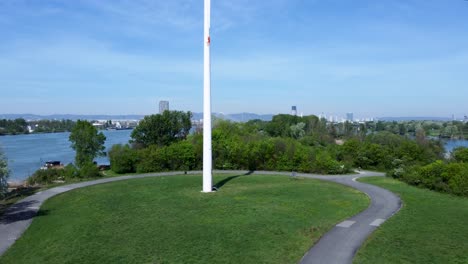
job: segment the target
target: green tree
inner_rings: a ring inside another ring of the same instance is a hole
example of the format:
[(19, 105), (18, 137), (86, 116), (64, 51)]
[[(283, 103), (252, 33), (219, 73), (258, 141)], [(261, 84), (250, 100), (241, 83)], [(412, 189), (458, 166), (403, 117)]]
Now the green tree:
[(9, 176), (9, 172), (8, 167), (7, 160), (0, 148), (0, 198), (4, 198), (8, 190), (8, 185), (7, 180)]
[(167, 146), (174, 142), (182, 140), (186, 138), (191, 128), (191, 119), (192, 115), (191, 112), (173, 111), (164, 111), (163, 114), (159, 114), (146, 116), (132, 132), (131, 137), (132, 138), (131, 142), (140, 146), (146, 147), (152, 145), (163, 146)]
[(300, 117), (291, 115), (284, 114), (281, 114), (273, 116), (272, 121), (270, 121), (266, 127), (266, 129), (269, 135), (275, 137), (286, 137), (290, 135), (289, 130), (290, 132), (290, 126), (293, 125), (297, 124)]
[(296, 138), (294, 139), (299, 139), (303, 137), (304, 137), (305, 133), (304, 129), (306, 125), (305, 123), (301, 122), (290, 126), (290, 133), (291, 137)]
[(94, 159), (98, 156), (103, 156), (105, 147), (104, 144), (106, 138), (103, 133), (98, 131), (90, 122), (86, 121), (78, 120), (71, 132), (69, 139), (72, 143), (71, 147), (76, 151), (75, 162), (76, 166), (80, 168), (87, 166), (92, 163)]
[(458, 162), (468, 163), (468, 148), (464, 147), (457, 147), (459, 148), (455, 148), (452, 152), (452, 156), (455, 161)]
[(118, 145), (113, 145), (108, 154), (112, 171), (119, 173), (131, 173), (136, 172), (136, 166), (138, 158), (137, 150), (133, 149), (128, 145), (116, 144)]

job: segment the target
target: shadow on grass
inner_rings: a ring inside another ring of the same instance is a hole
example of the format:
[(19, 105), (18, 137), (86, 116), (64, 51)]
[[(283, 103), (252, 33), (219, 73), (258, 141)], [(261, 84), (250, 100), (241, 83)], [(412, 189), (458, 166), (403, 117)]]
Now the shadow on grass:
[(7, 209), (12, 206), (18, 201), (28, 196), (32, 195), (41, 188), (37, 187), (18, 187), (18, 188), (11, 191), (7, 194), (7, 197), (2, 200), (0, 200), (0, 217), (4, 214)]
[(244, 176), (250, 175), (255, 171), (250, 171), (246, 173), (245, 174), (232, 176), (226, 178), (216, 183), (213, 187), (215, 190), (219, 190), (219, 189), (230, 181), (231, 181), (239, 177)]
[(10, 224), (15, 222), (28, 220), (38, 216), (43, 216), (49, 214), (49, 210), (41, 210), (37, 207), (38, 201), (34, 200), (26, 201), (14, 204), (4, 211), (4, 214), (0, 218), (0, 224)]
[(17, 197), (22, 197), (29, 196), (33, 194), (41, 188), (39, 187), (19, 187), (9, 192), (6, 197), (5, 200), (9, 200), (13, 199)]

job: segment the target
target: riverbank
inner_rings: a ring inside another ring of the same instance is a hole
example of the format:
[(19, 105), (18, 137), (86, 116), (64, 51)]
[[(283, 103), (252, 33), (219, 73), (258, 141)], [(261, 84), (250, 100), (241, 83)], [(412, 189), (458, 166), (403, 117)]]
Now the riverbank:
[[(63, 133), (55, 133), (35, 134), (8, 136), (0, 137), (0, 146), (8, 160), (8, 166), (11, 172), (9, 181), (13, 183), (19, 183), (24, 181), (27, 177), (31, 175), (43, 165), (46, 161), (53, 160), (59, 161), (65, 165), (73, 162), (75, 157), (75, 152), (70, 146), (71, 144), (68, 139), (70, 134), (68, 131)], [(105, 130), (103, 132), (106, 137), (105, 147), (107, 152), (113, 144), (126, 144), (130, 139), (131, 130)], [(106, 156), (95, 159), (98, 164), (109, 164), (109, 159)]]

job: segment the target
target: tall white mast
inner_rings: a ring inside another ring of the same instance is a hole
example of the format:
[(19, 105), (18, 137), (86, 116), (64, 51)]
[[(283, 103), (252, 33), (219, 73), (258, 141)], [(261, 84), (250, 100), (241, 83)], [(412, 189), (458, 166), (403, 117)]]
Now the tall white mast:
[(204, 0), (204, 95), (203, 128), (203, 188), (203, 192), (212, 192), (212, 137), (211, 114), (211, 78), (210, 45), (210, 22), (211, 4), (211, 0)]

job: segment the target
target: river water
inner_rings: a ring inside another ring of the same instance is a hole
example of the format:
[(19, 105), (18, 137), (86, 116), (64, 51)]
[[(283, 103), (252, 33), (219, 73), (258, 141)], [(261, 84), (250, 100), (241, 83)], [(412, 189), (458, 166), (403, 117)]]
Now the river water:
[(468, 147), (468, 140), (444, 140), (444, 144), (446, 152), (448, 153), (452, 151), (454, 149), (458, 147)]
[[(70, 141), (68, 140), (70, 132), (64, 133), (31, 134), (27, 135), (0, 136), (0, 146), (8, 160), (9, 168), (11, 172), (9, 180), (15, 182), (24, 180), (42, 166), (46, 161), (55, 160), (60, 161), (65, 165), (74, 161), (75, 152), (70, 146)], [(106, 137), (105, 147), (107, 152), (113, 144), (126, 144), (130, 139), (131, 130), (111, 130), (102, 132)], [(100, 157), (95, 160), (100, 164), (109, 164), (108, 157)]]
[[(48, 134), (36, 134), (8, 136), (0, 136), (0, 147), (4, 152), (8, 159), (9, 169), (11, 170), (10, 181), (22, 181), (43, 165), (45, 161), (54, 160), (61, 161), (64, 165), (73, 162), (75, 153), (70, 147), (70, 143), (68, 139), (70, 133), (50, 133)], [(102, 131), (107, 138), (105, 144), (107, 152), (113, 144), (127, 144), (130, 139), (131, 130), (114, 130), (112, 131)], [(444, 143), (447, 153), (451, 151), (455, 148), (461, 146), (468, 147), (468, 140), (446, 140)], [(100, 157), (95, 160), (100, 164), (109, 164), (108, 157)]]

